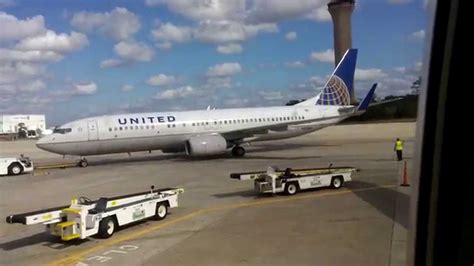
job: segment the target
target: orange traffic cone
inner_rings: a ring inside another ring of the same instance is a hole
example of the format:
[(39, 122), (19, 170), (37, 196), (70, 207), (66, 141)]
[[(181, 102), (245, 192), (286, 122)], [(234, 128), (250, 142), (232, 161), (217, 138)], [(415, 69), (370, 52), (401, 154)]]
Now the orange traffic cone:
[(403, 179), (403, 183), (399, 186), (411, 186), (408, 183), (407, 167), (407, 163), (405, 160), (404, 164)]

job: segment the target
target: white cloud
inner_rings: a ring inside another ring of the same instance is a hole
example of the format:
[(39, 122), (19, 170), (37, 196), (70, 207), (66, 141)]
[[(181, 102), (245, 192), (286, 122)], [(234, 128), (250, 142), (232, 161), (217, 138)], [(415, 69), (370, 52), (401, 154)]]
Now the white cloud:
[(41, 64), (21, 62), (9, 62), (5, 63), (0, 63), (0, 84), (5, 84), (12, 83), (20, 81), (28, 80), (42, 76), (46, 73), (46, 67)]
[(421, 30), (414, 32), (411, 34), (410, 35), (413, 39), (418, 40), (424, 40), (425, 36), (425, 30), (421, 29), (423, 30)]
[(407, 68), (405, 67), (396, 67), (393, 69), (397, 72), (404, 73), (407, 71)]
[(123, 85), (121, 89), (123, 92), (128, 92), (134, 90), (134, 86), (130, 85)]
[(284, 98), (281, 92), (282, 91), (259, 91), (259, 95), (263, 97), (265, 100), (270, 101), (280, 100)]
[(219, 76), (215, 77), (208, 77), (205, 84), (203, 86), (202, 84), (202, 89), (211, 91), (219, 89), (228, 88), (232, 87), (232, 81), (230, 76)]
[(134, 62), (146, 62), (151, 61), (155, 54), (152, 48), (145, 44), (146, 43), (137, 42), (134, 40), (130, 40), (126, 41), (122, 41), (118, 43), (114, 46), (114, 51), (120, 58), (111, 58), (103, 60), (100, 65), (101, 68), (107, 68), (118, 67), (130, 64)]
[(13, 62), (17, 61), (28, 62), (57, 62), (63, 59), (63, 55), (52, 51), (24, 51), (9, 49), (0, 48), (0, 62)]
[(293, 62), (289, 62), (285, 63), (285, 66), (292, 68), (302, 68), (306, 66), (303, 62), (299, 61), (295, 61)]
[(367, 69), (359, 69), (357, 68), (355, 72), (355, 80), (360, 81), (375, 81), (379, 79), (383, 78), (387, 76), (387, 74), (380, 69), (373, 68)]
[(145, 83), (151, 86), (165, 86), (170, 85), (176, 82), (176, 78), (174, 76), (170, 76), (163, 74), (157, 74), (159, 75), (151, 76)]
[(295, 0), (291, 1), (285, 0), (254, 0), (249, 8), (249, 20), (253, 22), (276, 22), (290, 19), (303, 16), (312, 10), (326, 3), (326, 1), (316, 0)]
[(203, 42), (218, 43), (235, 42), (239, 42), (255, 36), (260, 32), (265, 32), (270, 33), (277, 32), (278, 28), (276, 24), (258, 24), (246, 25), (242, 23), (234, 21), (223, 20), (219, 21), (214, 21), (208, 20), (200, 22), (198, 27), (194, 30), (194, 37), (199, 40)]
[(412, 65), (406, 66), (396, 67), (393, 69), (394, 71), (402, 74), (406, 74), (418, 76), (420, 73), (422, 67), (422, 63), (420, 62), (416, 62)]
[(161, 42), (163, 43), (159, 43), (155, 45), (160, 49), (164, 50), (168, 50), (172, 48), (173, 44), (170, 42)]
[(23, 50), (31, 50), (48, 51), (52, 51), (60, 53), (68, 53), (79, 50), (88, 45), (88, 41), (87, 36), (81, 33), (73, 32), (69, 35), (64, 33), (60, 34), (56, 34), (54, 31), (48, 30), (45, 34), (39, 35), (33, 37), (29, 37), (22, 40), (15, 46), (16, 49)]
[(232, 98), (230, 99), (226, 99), (224, 102), (225, 106), (228, 107), (242, 107), (248, 104), (249, 103), (249, 99), (243, 98)]
[(38, 91), (43, 90), (46, 88), (46, 84), (43, 80), (39, 79), (34, 79), (36, 80), (32, 80), (24, 84), (21, 88), (22, 91), (34, 92)]
[(166, 90), (162, 92), (157, 93), (153, 98), (159, 100), (182, 98), (183, 98), (195, 95), (197, 92), (193, 87), (189, 86), (186, 86), (175, 89), (172, 89)]
[(40, 15), (25, 19), (26, 20), (20, 20), (15, 17), (4, 12), (0, 12), (0, 42), (5, 41), (14, 41), (29, 37), (35, 36), (44, 33), (46, 30), (44, 22), (44, 17)]
[(224, 63), (222, 64), (215, 65), (213, 66), (208, 68), (207, 75), (209, 77), (222, 77), (235, 75), (241, 72), (241, 67), (239, 63)]
[(285, 36), (285, 38), (289, 41), (293, 41), (297, 39), (297, 33), (293, 31), (292, 32), (288, 32)]
[[(4, 94), (9, 94), (13, 95), (18, 93), (19, 92), (37, 92), (45, 89), (46, 88), (46, 84), (43, 79), (39, 78), (32, 78), (34, 79), (20, 80), (16, 80), (12, 82), (0, 82), (0, 93), (3, 93), (2, 98), (6, 95)], [(18, 77), (21, 77), (17, 73), (13, 73)], [(1, 69), (0, 71), (0, 75), (1, 75), (3, 71)], [(29, 78), (31, 77), (26, 77)]]
[(388, 0), (388, 3), (397, 5), (402, 4), (404, 4), (412, 2), (412, 0)]
[(114, 39), (115, 40), (123, 40), (130, 39), (141, 27), (138, 17), (133, 13), (122, 7), (117, 7), (110, 12), (96, 13), (83, 11), (75, 14), (71, 20), (71, 25), (82, 32), (91, 33), (97, 33)]
[(192, 37), (192, 30), (190, 27), (184, 26), (177, 26), (171, 23), (164, 23), (166, 24), (161, 24), (158, 28), (151, 31), (151, 34), (154, 39), (158, 41), (165, 42), (184, 42), (189, 41)]
[(322, 86), (326, 84), (327, 80), (327, 78), (323, 78), (318, 76), (313, 76), (310, 78), (310, 82), (316, 86)]
[(74, 84), (73, 89), (73, 94), (78, 95), (92, 95), (96, 93), (97, 91), (97, 87), (96, 83), (92, 82), (86, 82), (82, 83)]
[(242, 47), (240, 44), (228, 43), (230, 44), (220, 45), (215, 49), (220, 53), (225, 54), (234, 54), (242, 52)]
[(172, 12), (177, 13), (197, 21), (210, 19), (211, 20), (238, 19), (244, 15), (246, 5), (245, 0), (220, 1), (218, 0), (145, 0), (145, 4), (149, 6), (166, 5)]
[(134, 41), (121, 41), (114, 46), (114, 50), (117, 54), (119, 56), (124, 59), (132, 61), (140, 61), (142, 62), (151, 61), (154, 55), (154, 51), (147, 45), (143, 43)]
[(321, 22), (326, 22), (331, 21), (331, 16), (326, 6), (325, 5), (318, 8), (314, 9), (308, 14), (305, 17), (305, 18)]
[(317, 52), (312, 52), (310, 55), (310, 59), (313, 61), (317, 61), (329, 63), (334, 63), (335, 61), (334, 54), (334, 50), (330, 49), (325, 50), (327, 51)]
[(420, 72), (422, 68), (422, 62), (416, 62), (414, 65), (414, 71), (416, 72)]
[(101, 68), (109, 68), (121, 66), (125, 64), (126, 62), (122, 60), (113, 58), (111, 59), (106, 59), (101, 62), (100, 67)]

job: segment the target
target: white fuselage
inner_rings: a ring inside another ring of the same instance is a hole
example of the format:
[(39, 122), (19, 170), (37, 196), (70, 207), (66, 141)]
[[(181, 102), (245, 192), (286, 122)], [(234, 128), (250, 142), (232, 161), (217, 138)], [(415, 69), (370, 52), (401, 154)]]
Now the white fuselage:
[(172, 112), (125, 114), (94, 117), (77, 120), (63, 125), (52, 134), (41, 138), (36, 145), (40, 148), (52, 152), (65, 155), (76, 155), (80, 156), (141, 151), (162, 150), (166, 152), (174, 152), (183, 151), (185, 142), (192, 136), (208, 134), (219, 134), (223, 136), (233, 145), (241, 143), (288, 138), (305, 134), (339, 122), (349, 116), (339, 113), (340, 106), (304, 106), (295, 106), (250, 108)]

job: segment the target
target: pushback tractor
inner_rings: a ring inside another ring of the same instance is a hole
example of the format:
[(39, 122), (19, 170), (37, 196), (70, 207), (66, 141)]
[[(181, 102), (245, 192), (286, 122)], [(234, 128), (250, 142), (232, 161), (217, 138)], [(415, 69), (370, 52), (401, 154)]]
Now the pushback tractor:
[(42, 224), (46, 225), (46, 231), (53, 235), (58, 236), (64, 241), (76, 239), (84, 239), (91, 236), (97, 235), (102, 238), (110, 238), (119, 227), (149, 218), (154, 218), (157, 220), (165, 219), (170, 208), (174, 208), (178, 206), (178, 197), (184, 190), (180, 188), (168, 188), (155, 190), (152, 185), (151, 190), (143, 192), (107, 198), (100, 198), (97, 200), (91, 200), (86, 197), (73, 198), (70, 205), (35, 211), (27, 213), (11, 215), (5, 218), (7, 223), (17, 223), (28, 225)]

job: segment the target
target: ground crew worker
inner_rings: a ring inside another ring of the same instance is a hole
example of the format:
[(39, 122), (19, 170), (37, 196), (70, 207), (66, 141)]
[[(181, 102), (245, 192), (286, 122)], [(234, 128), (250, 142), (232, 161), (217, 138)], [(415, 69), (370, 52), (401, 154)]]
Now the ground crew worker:
[(396, 151), (398, 161), (402, 161), (403, 159), (402, 150), (403, 152), (403, 142), (398, 138), (397, 137), (394, 147), (394, 151)]

